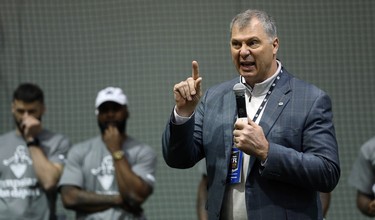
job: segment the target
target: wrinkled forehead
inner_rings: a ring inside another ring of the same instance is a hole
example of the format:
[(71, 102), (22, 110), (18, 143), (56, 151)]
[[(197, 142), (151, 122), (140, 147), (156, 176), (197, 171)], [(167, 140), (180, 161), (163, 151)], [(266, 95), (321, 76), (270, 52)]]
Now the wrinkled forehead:
[(238, 25), (234, 25), (232, 31), (231, 35), (231, 39), (241, 40), (245, 39), (256, 38), (262, 39), (263, 38), (269, 38), (269, 37), (265, 31), (262, 24), (258, 21), (254, 21), (245, 26), (242, 27)]

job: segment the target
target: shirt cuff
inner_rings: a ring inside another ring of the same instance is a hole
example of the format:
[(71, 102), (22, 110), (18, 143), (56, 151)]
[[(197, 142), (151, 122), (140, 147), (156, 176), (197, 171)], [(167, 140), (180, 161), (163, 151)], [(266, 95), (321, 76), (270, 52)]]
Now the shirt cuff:
[(174, 107), (174, 117), (175, 121), (173, 122), (177, 125), (180, 125), (185, 123), (186, 122), (191, 118), (194, 113), (193, 111), (193, 114), (191, 116), (187, 117), (182, 116), (178, 115), (176, 111), (176, 107)]

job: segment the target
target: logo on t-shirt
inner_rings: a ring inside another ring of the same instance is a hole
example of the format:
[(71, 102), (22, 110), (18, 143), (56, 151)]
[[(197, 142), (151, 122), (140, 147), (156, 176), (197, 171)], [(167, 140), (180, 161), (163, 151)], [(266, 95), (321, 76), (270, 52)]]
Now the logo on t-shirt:
[(114, 180), (114, 171), (113, 160), (111, 155), (106, 155), (102, 160), (101, 164), (98, 168), (94, 169), (96, 168), (91, 169), (91, 173), (95, 176), (97, 176), (98, 180), (103, 188), (105, 190), (109, 190), (111, 187)]
[(21, 178), (24, 174), (27, 168), (27, 166), (32, 164), (32, 161), (28, 154), (28, 150), (25, 146), (21, 145), (19, 145), (18, 147), (17, 145), (15, 152), (13, 156), (7, 159), (3, 160), (3, 163), (5, 166), (9, 166), (14, 175), (18, 178)]
[[(27, 168), (33, 163), (28, 151), (27, 147), (22, 145), (18, 145), (14, 151), (14, 155), (2, 161), (4, 167), (8, 167), (12, 172), (4, 176), (0, 181), (0, 198), (5, 199), (11, 198), (14, 199), (25, 199), (28, 197), (38, 197), (41, 195), (41, 191), (38, 186), (37, 179), (34, 174), (33, 170)], [(16, 177), (11, 176), (12, 174)]]

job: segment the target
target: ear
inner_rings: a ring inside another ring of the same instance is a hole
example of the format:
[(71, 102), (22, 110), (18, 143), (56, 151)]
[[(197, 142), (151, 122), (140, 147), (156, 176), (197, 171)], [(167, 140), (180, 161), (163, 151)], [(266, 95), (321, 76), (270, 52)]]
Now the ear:
[(276, 37), (273, 41), (272, 43), (273, 47), (273, 54), (276, 55), (279, 47), (279, 39)]

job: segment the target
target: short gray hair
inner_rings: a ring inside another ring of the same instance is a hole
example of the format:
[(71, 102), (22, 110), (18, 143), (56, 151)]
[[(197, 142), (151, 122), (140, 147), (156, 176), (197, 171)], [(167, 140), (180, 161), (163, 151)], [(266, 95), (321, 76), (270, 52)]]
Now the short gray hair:
[(230, 24), (230, 34), (232, 34), (232, 29), (234, 25), (238, 25), (238, 26), (240, 30), (246, 27), (250, 22), (253, 18), (255, 18), (259, 20), (263, 26), (264, 30), (271, 40), (271, 41), (275, 38), (277, 37), (277, 30), (275, 22), (273, 18), (265, 12), (263, 11), (253, 9), (249, 9), (245, 11), (236, 15), (232, 20)]

